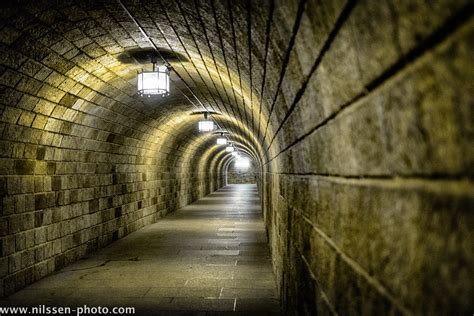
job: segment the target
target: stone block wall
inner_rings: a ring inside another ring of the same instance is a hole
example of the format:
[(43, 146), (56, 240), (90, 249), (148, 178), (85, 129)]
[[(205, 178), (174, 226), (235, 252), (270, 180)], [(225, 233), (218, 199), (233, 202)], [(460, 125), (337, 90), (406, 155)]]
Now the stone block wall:
[[(303, 13), (287, 14), (295, 26), (287, 37), (292, 45), (288, 49), (289, 61), (284, 66), (280, 95), (275, 94), (272, 116), (277, 132), (265, 134), (271, 140), (263, 177), (262, 198), (271, 245), (275, 272), (287, 314), (313, 315), (317, 314), (368, 315), (393, 314), (466, 314), (472, 312), (474, 288), (471, 269), (474, 265), (474, 244), (470, 228), (474, 223), (474, 186), (472, 182), (473, 150), (473, 112), (472, 84), (474, 67), (471, 56), (474, 32), (473, 6), (466, 1), (305, 1)], [(274, 33), (284, 29), (281, 23), (273, 22)]]
[[(213, 191), (223, 185), (222, 176), (210, 162), (216, 153), (208, 153), (210, 141), (197, 133), (196, 117), (183, 122), (183, 117), (189, 118), (187, 101), (182, 97), (172, 96), (166, 100), (171, 103), (168, 108), (162, 108), (163, 98), (144, 99), (137, 96), (134, 81), (137, 71), (141, 66), (124, 64), (110, 55), (140, 45), (140, 39), (134, 38), (123, 29), (122, 42), (107, 40), (104, 29), (96, 23), (83, 21), (79, 9), (74, 12), (43, 8), (33, 3), (29, 8), (25, 2), (21, 15), (12, 7), (3, 7), (0, 64), (0, 212), (0, 287), (2, 295), (8, 295), (99, 248), (108, 244)], [(91, 8), (90, 16), (100, 13)]]
[[(167, 151), (147, 150), (148, 142), (126, 137), (119, 147), (110, 142), (112, 134), (116, 139), (122, 135), (113, 133), (104, 126), (92, 127), (86, 130), (91, 134), (81, 133), (74, 136), (62, 130), (50, 131), (34, 127), (34, 122), (41, 115), (34, 111), (19, 110), (19, 116), (12, 114), (18, 109), (11, 101), (3, 107), (0, 125), (2, 133), (0, 156), (1, 233), (1, 281), (3, 285), (3, 294), (7, 295), (84, 256), (88, 253), (112, 242), (209, 193), (221, 186), (224, 182), (213, 172), (196, 172), (194, 168), (175, 166)], [(71, 122), (71, 129), (80, 128), (84, 130), (88, 115), (84, 115), (82, 122)], [(22, 118), (28, 115), (33, 117), (28, 126), (23, 124)], [(189, 150), (197, 150), (191, 141)], [(61, 106), (51, 103), (52, 108)]]
[(257, 173), (256, 169), (255, 162), (251, 162), (249, 168), (244, 169), (236, 167), (235, 162), (236, 161), (232, 161), (228, 167), (227, 174), (227, 184), (257, 184)]
[[(366, 0), (158, 1), (122, 0), (130, 15), (116, 1), (22, 1), (21, 5), (7, 0), (0, 11), (0, 152), (1, 238), (0, 277), (7, 294), (148, 223), (222, 185), (224, 167), (229, 158), (214, 143), (215, 139), (195, 132), (197, 117), (189, 118), (189, 112), (201, 107), (221, 113), (214, 117), (230, 138), (255, 159), (265, 221), (270, 239), (275, 273), (286, 314), (472, 314), (474, 248), (469, 228), (473, 226), (473, 160), (472, 99), (473, 3), (468, 0)], [(130, 52), (151, 47), (136, 24), (172, 59), (174, 81), (170, 97), (145, 99), (136, 96), (136, 71), (144, 68)]]

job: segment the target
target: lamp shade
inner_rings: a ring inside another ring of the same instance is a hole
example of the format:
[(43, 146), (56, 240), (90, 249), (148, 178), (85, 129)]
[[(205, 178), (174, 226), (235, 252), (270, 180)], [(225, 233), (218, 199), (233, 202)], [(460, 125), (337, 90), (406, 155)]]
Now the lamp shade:
[(218, 137), (217, 140), (217, 144), (219, 145), (223, 145), (227, 144), (227, 139), (224, 137)]
[(138, 93), (143, 96), (144, 95), (165, 95), (169, 94), (169, 71), (167, 66), (160, 66), (157, 70), (144, 72), (138, 74)]
[(214, 122), (210, 120), (205, 120), (207, 119), (199, 121), (198, 128), (200, 132), (209, 132), (214, 130)]

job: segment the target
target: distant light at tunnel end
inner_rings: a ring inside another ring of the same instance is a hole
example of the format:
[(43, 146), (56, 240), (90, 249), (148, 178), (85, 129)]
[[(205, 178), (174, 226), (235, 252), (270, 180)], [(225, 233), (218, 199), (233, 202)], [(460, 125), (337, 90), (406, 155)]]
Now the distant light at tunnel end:
[(240, 157), (239, 159), (238, 157), (235, 163), (235, 167), (241, 169), (248, 169), (250, 166), (250, 160), (248, 158), (244, 157)]

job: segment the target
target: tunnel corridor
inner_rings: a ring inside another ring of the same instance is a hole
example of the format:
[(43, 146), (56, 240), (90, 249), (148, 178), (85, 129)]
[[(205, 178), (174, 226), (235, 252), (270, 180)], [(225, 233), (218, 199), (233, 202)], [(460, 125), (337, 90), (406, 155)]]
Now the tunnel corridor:
[(117, 242), (22, 290), (9, 297), (3, 304), (13, 306), (46, 304), (50, 306), (127, 306), (134, 307), (139, 315), (154, 315), (173, 312), (197, 311), (204, 312), (258, 312), (262, 315), (269, 314), (278, 314), (279, 308), (275, 281), (272, 273), (270, 255), (261, 213), (256, 185), (238, 184), (224, 187), (177, 211), (156, 223), (129, 235)]
[[(4, 0), (0, 4), (0, 305), (25, 304), (83, 303), (92, 306), (108, 295), (110, 305), (122, 300), (143, 308), (139, 313), (243, 314), (322, 315), (470, 315), (474, 310), (474, 214), (474, 155), (473, 100), (474, 2), (468, 0)], [(161, 88), (146, 89), (143, 77), (155, 73)], [(215, 274), (217, 281), (193, 281), (198, 273), (206, 280)], [(49, 285), (63, 286), (60, 292), (50, 290)]]

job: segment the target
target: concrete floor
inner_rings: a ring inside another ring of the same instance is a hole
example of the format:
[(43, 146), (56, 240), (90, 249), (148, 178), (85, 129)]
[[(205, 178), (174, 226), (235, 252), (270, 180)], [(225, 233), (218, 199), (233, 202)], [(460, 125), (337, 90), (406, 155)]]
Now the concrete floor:
[(0, 301), (0, 305), (44, 304), (50, 306), (111, 306), (130, 306), (136, 308), (136, 315), (170, 315), (189, 314), (193, 315), (236, 314), (278, 314), (279, 308), (270, 255), (261, 214), (256, 186), (243, 184), (227, 186), (122, 239), (78, 262), (14, 294), (6, 300)]

